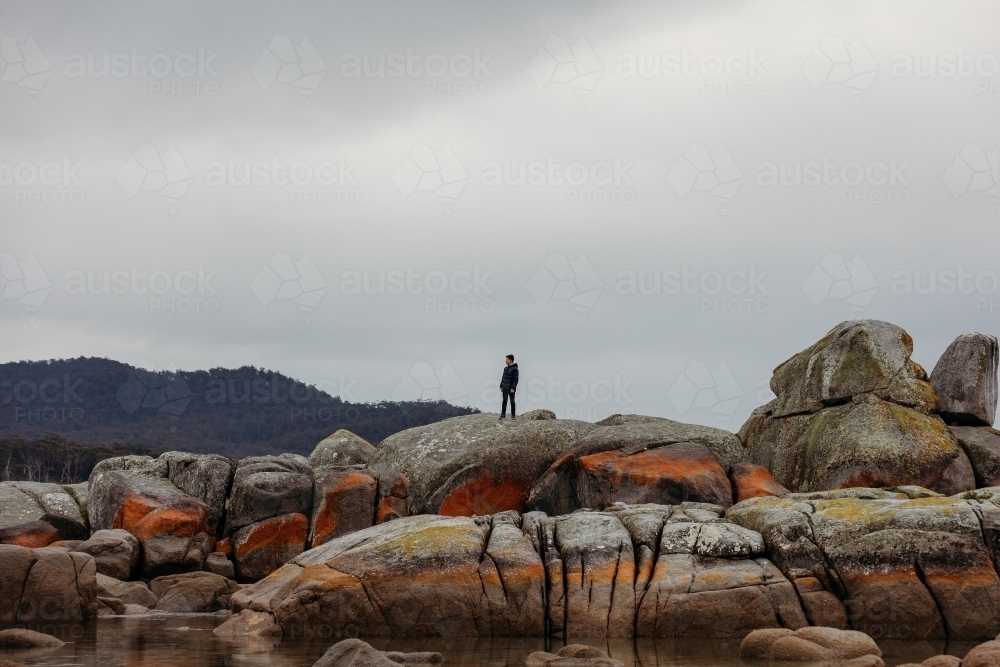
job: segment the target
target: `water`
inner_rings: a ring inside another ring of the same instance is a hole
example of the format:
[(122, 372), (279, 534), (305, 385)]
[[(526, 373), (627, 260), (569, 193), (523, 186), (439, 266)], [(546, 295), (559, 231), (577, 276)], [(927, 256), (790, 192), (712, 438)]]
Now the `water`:
[[(104, 617), (82, 638), (57, 650), (0, 653), (1, 657), (28, 665), (118, 667), (223, 667), (279, 665), (290, 667), (310, 667), (333, 642), (290, 640), (279, 642), (266, 640), (232, 641), (219, 639), (211, 632), (222, 619), (208, 615), (158, 614), (144, 617)], [(639, 639), (578, 641), (597, 646), (629, 667), (739, 667), (738, 642), (721, 640), (688, 640), (677, 642), (669, 640)], [(435, 651), (444, 654), (446, 667), (522, 667), (527, 656), (533, 651), (558, 649), (563, 643), (547, 644), (540, 638), (504, 638), (471, 640), (370, 640), (371, 645), (382, 650)], [(887, 667), (906, 662), (916, 662), (945, 651), (961, 657), (974, 643), (945, 646), (943, 642), (933, 644), (924, 642), (881, 644)]]

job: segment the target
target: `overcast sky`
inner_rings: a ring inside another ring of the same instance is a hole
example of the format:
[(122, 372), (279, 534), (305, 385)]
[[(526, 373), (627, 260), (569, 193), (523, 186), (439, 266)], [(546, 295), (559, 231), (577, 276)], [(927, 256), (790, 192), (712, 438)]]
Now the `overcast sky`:
[(994, 2), (670, 2), (62, 3), (0, 2), (3, 68), (0, 90), (0, 250), (3, 254), (0, 361), (100, 355), (158, 370), (260, 365), (333, 390), (348, 400), (435, 397), (496, 411), (503, 355), (514, 352), (520, 365), (519, 407), (594, 420), (615, 412), (646, 413), (737, 430), (753, 408), (768, 400), (771, 369), (845, 319), (879, 318), (901, 325), (915, 338), (914, 358), (930, 370), (948, 343), (962, 332), (999, 330), (997, 148), (1000, 137), (1000, 8)]

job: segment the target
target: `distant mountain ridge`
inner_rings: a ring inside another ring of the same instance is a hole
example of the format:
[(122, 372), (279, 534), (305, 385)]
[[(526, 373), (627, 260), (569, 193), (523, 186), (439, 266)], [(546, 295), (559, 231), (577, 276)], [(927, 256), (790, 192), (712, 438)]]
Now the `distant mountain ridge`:
[(180, 450), (240, 457), (288, 452), (308, 455), (317, 442), (343, 427), (376, 444), (395, 432), (477, 410), (434, 401), (359, 403), (346, 402), (328, 392), (276, 372), (249, 366), (234, 369), (216, 368), (205, 371), (153, 372), (109, 359), (80, 357), (73, 359), (0, 363), (0, 438), (16, 436), (35, 440), (50, 432), (75, 443), (105, 446), (121, 443), (158, 450)]

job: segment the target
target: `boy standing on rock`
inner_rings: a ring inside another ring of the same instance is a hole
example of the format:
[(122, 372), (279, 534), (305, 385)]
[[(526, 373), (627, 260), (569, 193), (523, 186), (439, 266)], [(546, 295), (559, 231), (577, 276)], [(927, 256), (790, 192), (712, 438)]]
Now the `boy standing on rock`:
[(505, 419), (507, 404), (509, 398), (511, 411), (511, 419), (516, 420), (515, 397), (515, 392), (518, 381), (519, 373), (517, 365), (512, 354), (507, 354), (505, 361), (506, 365), (504, 369), (500, 385), (501, 392), (503, 396), (500, 420)]

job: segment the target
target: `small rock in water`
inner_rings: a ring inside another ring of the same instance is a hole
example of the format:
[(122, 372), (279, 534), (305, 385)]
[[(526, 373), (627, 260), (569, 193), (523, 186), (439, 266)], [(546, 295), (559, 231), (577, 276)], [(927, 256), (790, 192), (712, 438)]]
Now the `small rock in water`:
[(843, 665), (853, 667), (884, 667), (880, 650), (872, 638), (864, 633), (825, 627), (807, 626), (793, 632), (787, 629), (761, 629), (753, 631), (745, 637), (740, 646), (740, 658), (747, 661), (796, 662), (845, 661)]
[(53, 636), (21, 628), (13, 628), (0, 631), (0, 649), (15, 649), (56, 648), (63, 646), (64, 642)]
[(394, 652), (388, 653), (379, 651), (360, 639), (348, 639), (333, 645), (312, 667), (389, 667), (431, 665), (443, 663), (443, 656), (438, 653), (408, 653)]

